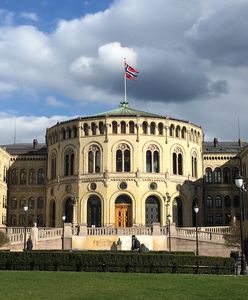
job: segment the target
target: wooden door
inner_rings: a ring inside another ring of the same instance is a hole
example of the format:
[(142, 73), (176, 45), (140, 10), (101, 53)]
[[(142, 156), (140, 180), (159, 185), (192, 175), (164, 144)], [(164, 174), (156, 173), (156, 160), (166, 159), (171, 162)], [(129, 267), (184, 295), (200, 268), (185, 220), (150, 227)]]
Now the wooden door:
[(115, 227), (130, 227), (131, 225), (131, 205), (129, 204), (116, 204), (115, 209)]

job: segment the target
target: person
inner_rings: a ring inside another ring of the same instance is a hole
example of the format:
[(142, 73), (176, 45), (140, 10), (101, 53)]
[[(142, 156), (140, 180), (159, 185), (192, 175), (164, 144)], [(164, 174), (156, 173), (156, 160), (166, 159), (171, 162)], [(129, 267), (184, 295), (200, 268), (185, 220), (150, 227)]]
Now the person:
[(33, 244), (30, 235), (27, 241), (27, 251), (31, 251), (33, 247)]
[(137, 252), (140, 251), (140, 243), (138, 239), (137, 239), (135, 235), (133, 235), (132, 238), (132, 244), (131, 249), (133, 252)]

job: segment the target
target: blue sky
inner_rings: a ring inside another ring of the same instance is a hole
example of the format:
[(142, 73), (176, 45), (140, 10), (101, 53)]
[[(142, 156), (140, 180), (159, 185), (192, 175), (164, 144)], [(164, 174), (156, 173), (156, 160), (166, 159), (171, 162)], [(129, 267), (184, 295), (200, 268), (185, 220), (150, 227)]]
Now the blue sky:
[(248, 2), (244, 0), (156, 0), (152, 1), (138, 0), (0, 0), (0, 144), (13, 143), (13, 130), (16, 119), (17, 129), (17, 142), (28, 142), (35, 138), (44, 141), (45, 129), (58, 121), (80, 116), (88, 115), (114, 108), (124, 99), (123, 74), (123, 58), (139, 71), (138, 81), (127, 83), (128, 101), (132, 107), (179, 119), (188, 120), (203, 127), (206, 141), (218, 136), (219, 140), (238, 140), (237, 118), (240, 120), (241, 138), (248, 139), (246, 112), (248, 108), (247, 94), (248, 60)]

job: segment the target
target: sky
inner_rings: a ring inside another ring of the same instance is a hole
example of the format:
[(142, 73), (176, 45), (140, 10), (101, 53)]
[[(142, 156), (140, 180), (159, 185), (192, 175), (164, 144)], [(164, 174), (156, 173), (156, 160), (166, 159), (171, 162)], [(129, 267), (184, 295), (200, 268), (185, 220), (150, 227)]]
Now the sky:
[(123, 61), (124, 57), (130, 65), (139, 71), (137, 81), (127, 81), (127, 99), (131, 107), (178, 119), (186, 120), (203, 127), (206, 142), (216, 137), (221, 141), (233, 141), (239, 138), (239, 126), (241, 139), (248, 140), (248, 83), (248, 0), (110, 0), (0, 0), (0, 145), (13, 143), (16, 128), (16, 143), (31, 142), (35, 138), (44, 143), (46, 128), (52, 126), (58, 122), (78, 116), (85, 116), (116, 108), (124, 98)]

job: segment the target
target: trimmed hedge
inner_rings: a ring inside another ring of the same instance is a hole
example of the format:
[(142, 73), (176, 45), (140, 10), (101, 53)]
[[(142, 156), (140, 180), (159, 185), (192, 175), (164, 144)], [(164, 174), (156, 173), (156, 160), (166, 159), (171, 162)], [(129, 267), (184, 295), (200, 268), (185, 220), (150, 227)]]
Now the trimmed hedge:
[(159, 254), (150, 253), (96, 252), (72, 252), (62, 251), (58, 252), (52, 251), (29, 251), (25, 252), (0, 252), (0, 270), (27, 270), (66, 271), (105, 272), (132, 272), (169, 273), (188, 273), (211, 274), (234, 274), (235, 268), (235, 261), (231, 258), (209, 257), (200, 256)]

